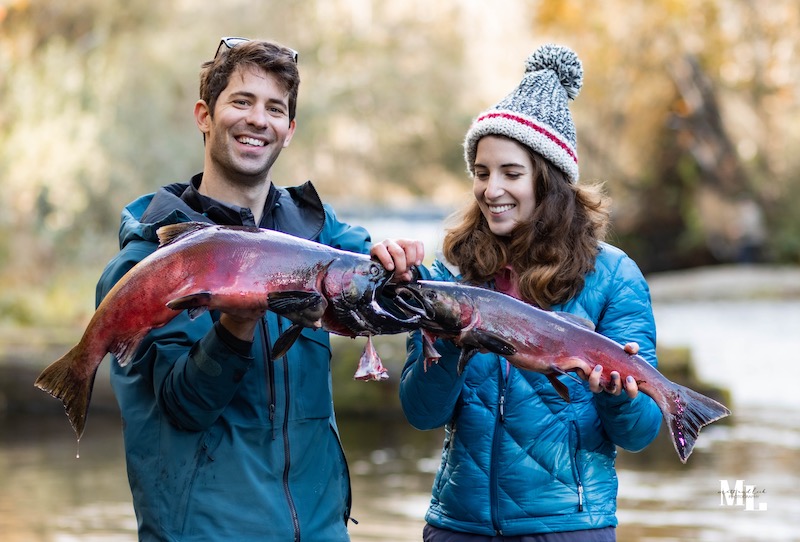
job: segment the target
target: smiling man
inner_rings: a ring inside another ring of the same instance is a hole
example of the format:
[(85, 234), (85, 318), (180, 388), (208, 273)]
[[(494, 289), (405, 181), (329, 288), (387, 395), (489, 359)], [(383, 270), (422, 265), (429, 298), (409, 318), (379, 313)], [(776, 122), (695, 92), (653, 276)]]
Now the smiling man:
[[(347, 466), (336, 427), (332, 403), (329, 336), (324, 332), (306, 329), (285, 355), (273, 360), (272, 345), (290, 323), (269, 312), (214, 313), (192, 319), (184, 312), (163, 327), (150, 332), (126, 367), (113, 364), (111, 380), (122, 414), (128, 474), (141, 541), (274, 540), (346, 540), (351, 498)], [(366, 230), (339, 222), (330, 206), (322, 204), (311, 182), (284, 189), (273, 184), (272, 166), (293, 138), (299, 79), (296, 52), (276, 43), (238, 38), (223, 38), (214, 59), (203, 64), (200, 79), (200, 98), (193, 111), (205, 144), (204, 169), (187, 182), (170, 184), (131, 203), (121, 212), (120, 251), (107, 266), (97, 286), (98, 303), (128, 270), (158, 247), (157, 228), (177, 222), (198, 221), (273, 229), (341, 249), (367, 254), (371, 242)], [(379, 247), (375, 255), (384, 265), (401, 273), (422, 258), (422, 243), (408, 241)]]

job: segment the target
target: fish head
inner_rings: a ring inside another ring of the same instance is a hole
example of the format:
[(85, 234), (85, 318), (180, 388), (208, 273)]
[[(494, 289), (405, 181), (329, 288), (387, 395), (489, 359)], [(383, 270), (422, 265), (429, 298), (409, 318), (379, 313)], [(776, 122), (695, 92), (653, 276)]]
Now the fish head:
[(395, 286), (394, 291), (396, 299), (394, 304), (409, 315), (418, 315), (420, 319), (420, 326), (431, 331), (444, 335), (457, 334), (469, 321), (469, 317), (472, 311), (472, 305), (469, 298), (458, 291), (457, 286), (450, 283), (431, 281), (416, 281), (411, 283)]
[(384, 290), (393, 277), (393, 272), (386, 270), (379, 262), (366, 258), (358, 258), (353, 260), (342, 259), (335, 262), (329, 267), (323, 282), (324, 295), (328, 300), (333, 317), (338, 325), (342, 325), (354, 335), (369, 335), (399, 333), (416, 329), (419, 316), (409, 315), (395, 306), (391, 295), (384, 295)]

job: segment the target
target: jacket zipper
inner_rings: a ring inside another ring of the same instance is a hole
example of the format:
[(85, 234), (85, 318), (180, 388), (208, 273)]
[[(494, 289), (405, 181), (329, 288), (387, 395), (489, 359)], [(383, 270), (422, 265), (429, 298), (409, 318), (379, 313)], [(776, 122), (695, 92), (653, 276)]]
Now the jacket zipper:
[(574, 448), (573, 463), (574, 475), (577, 483), (578, 505), (578, 512), (582, 512), (584, 508), (584, 491), (578, 463), (578, 451), (580, 444), (580, 439), (577, 424), (574, 420), (572, 423), (574, 434)]
[[(282, 357), (284, 380), (285, 401), (284, 410), (284, 418), (282, 426), (282, 431), (284, 446), (284, 453), (285, 459), (283, 477), (283, 486), (292, 521), (294, 532), (294, 542), (300, 542), (301, 538), (299, 518), (297, 511), (290, 489), (289, 480), (289, 476), (291, 465), (291, 455), (289, 437), (289, 426), (290, 395), (289, 374), (288, 353)], [(278, 323), (279, 337), (283, 332), (282, 319), (278, 317)]]
[(269, 336), (265, 318), (262, 318), (259, 327), (262, 345), (262, 351), (265, 361), (265, 370), (267, 382), (267, 395), (269, 419), (272, 426), (272, 440), (276, 439), (276, 430), (274, 424), (275, 413), (276, 407), (274, 365), (271, 355), (269, 345)]
[[(490, 487), (491, 513), (494, 530), (498, 536), (504, 536), (499, 521), (499, 501), (497, 483), (497, 448), (500, 436), (501, 427), (505, 420), (505, 398), (510, 376), (510, 363), (503, 358), (499, 358), (500, 362), (498, 366), (499, 378), (498, 377), (499, 386), (498, 409), (498, 423), (495, 424), (495, 429), (492, 444), (492, 453), (490, 477)], [(503, 365), (505, 365), (505, 376), (503, 369)]]

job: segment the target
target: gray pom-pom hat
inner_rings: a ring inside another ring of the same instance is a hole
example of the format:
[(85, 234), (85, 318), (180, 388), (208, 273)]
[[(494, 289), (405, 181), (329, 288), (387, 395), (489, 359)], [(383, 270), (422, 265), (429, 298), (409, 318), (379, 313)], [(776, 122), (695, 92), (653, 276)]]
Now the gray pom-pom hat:
[(577, 98), (583, 82), (583, 71), (581, 62), (575, 53), (567, 47), (551, 44), (542, 46), (529, 56), (525, 64), (526, 71), (519, 86), (497, 104), (477, 117), (467, 132), (464, 143), (465, 158), (470, 173), (474, 175), (474, 164), (478, 141), (486, 135), (502, 135), (512, 138), (536, 151), (565, 173), (570, 182), (577, 183), (579, 178), (578, 160), (575, 128), (568, 106), (568, 100)]

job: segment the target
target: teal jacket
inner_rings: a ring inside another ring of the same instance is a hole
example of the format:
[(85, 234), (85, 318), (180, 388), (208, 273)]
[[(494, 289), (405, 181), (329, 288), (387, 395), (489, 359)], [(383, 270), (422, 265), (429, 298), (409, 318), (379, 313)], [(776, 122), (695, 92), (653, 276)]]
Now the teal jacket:
[[(111, 383), (121, 409), (128, 473), (141, 541), (207, 541), (211, 540), (262, 541), (349, 541), (347, 530), (351, 496), (348, 470), (335, 422), (331, 386), (329, 337), (326, 332), (306, 330), (283, 358), (271, 360), (270, 346), (290, 323), (268, 312), (257, 331), (250, 353), (235, 351), (213, 325), (219, 314), (211, 312), (191, 321), (185, 311), (165, 326), (150, 332), (127, 367), (112, 363)], [(174, 184), (130, 203), (122, 213), (119, 254), (108, 264), (97, 286), (98, 303), (129, 269), (157, 248), (156, 230), (160, 225), (189, 220), (210, 221), (193, 210), (179, 196), (187, 184)], [(323, 206), (309, 182), (301, 187), (278, 190), (278, 201), (273, 207), (275, 228), (344, 250), (367, 253), (370, 240), (366, 230), (339, 222), (329, 206)]]
[[(435, 345), (443, 358), (425, 372), (420, 336), (417, 331), (409, 338), (409, 351), (400, 386), (400, 399), (409, 423), (422, 430), (445, 426), (445, 439), (426, 520), (434, 526), (455, 531), (487, 535), (520, 535), (591, 529), (616, 526), (617, 477), (615, 470), (616, 445), (634, 452), (647, 446), (659, 431), (662, 416), (654, 400), (640, 392), (633, 401), (625, 395), (593, 394), (587, 384), (562, 375), (559, 379), (569, 388), (571, 403), (564, 402), (543, 374), (516, 369), (495, 353), (475, 354), (460, 377), (456, 370), (459, 351), (451, 342), (438, 340)], [(622, 344), (635, 340), (640, 346), (640, 354), (654, 366), (656, 336), (648, 286), (635, 263), (618, 249), (604, 244), (580, 294), (554, 310), (569, 312), (593, 322), (600, 333)], [(444, 280), (457, 279), (441, 263), (435, 262), (429, 278)]]

